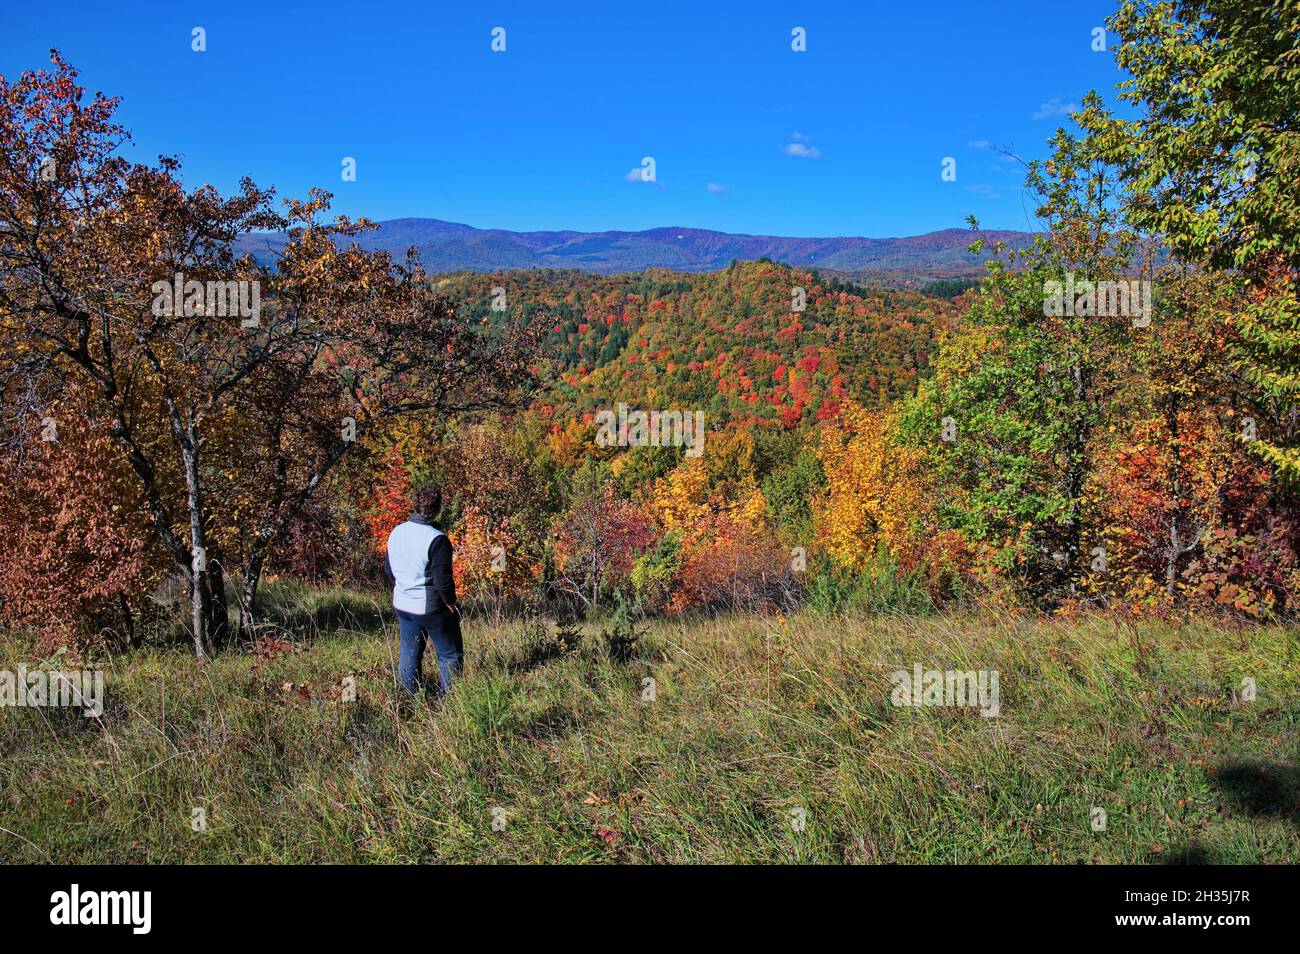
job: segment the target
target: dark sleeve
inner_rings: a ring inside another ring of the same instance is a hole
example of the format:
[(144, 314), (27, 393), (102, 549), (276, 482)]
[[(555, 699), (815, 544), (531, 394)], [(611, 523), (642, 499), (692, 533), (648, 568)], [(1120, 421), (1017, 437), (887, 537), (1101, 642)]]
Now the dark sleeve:
[(429, 579), (432, 586), (447, 607), (455, 606), (457, 602), (452, 568), (453, 550), (450, 542), (446, 535), (438, 535), (430, 545), (428, 557), (429, 563)]

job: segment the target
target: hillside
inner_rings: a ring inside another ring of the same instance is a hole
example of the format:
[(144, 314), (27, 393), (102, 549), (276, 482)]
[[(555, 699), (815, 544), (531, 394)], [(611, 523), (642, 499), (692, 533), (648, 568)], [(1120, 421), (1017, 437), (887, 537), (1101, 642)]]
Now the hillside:
[[(490, 314), (491, 287), (505, 287), (509, 309), (544, 310), (553, 320), (544, 351), (549, 362), (538, 404), (545, 417), (561, 420), (609, 406), (613, 399), (647, 407), (697, 408), (708, 411), (711, 427), (732, 424), (774, 425), (789, 428), (832, 416), (846, 397), (876, 407), (910, 392), (926, 370), (940, 330), (951, 325), (958, 307), (951, 301), (915, 292), (868, 287), (771, 262), (742, 262), (717, 272), (690, 275), (655, 269), (636, 275), (596, 276), (580, 272), (519, 271), (496, 274), (457, 273), (438, 283), (463, 314), (477, 319)], [(805, 309), (792, 310), (793, 288), (805, 290)]]
[[(983, 274), (982, 258), (968, 252), (973, 233), (963, 229), (948, 229), (911, 237), (891, 238), (838, 237), (806, 238), (735, 234), (693, 228), (665, 227), (635, 232), (517, 231), (485, 229), (428, 218), (405, 218), (386, 221), (359, 239), (360, 246), (401, 255), (413, 245), (431, 272), (536, 268), (575, 269), (605, 274), (660, 268), (693, 272), (720, 270), (735, 260), (773, 259), (792, 265), (858, 275), (894, 273), (922, 279), (977, 277)], [(267, 262), (286, 239), (280, 232), (244, 235), (237, 247)], [(1030, 232), (984, 231), (979, 234), (991, 243), (1003, 241), (1016, 248), (1030, 243)]]

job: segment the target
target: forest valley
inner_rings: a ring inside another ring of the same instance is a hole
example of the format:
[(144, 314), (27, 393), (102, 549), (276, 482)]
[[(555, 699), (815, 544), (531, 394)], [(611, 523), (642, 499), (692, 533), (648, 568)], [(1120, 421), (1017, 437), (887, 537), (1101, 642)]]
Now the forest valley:
[[(970, 604), (1044, 611), (1289, 619), (1297, 612), (1300, 343), (1300, 57), (1295, 6), (1187, 1), (1161, 5), (1125, 2), (1112, 22), (1120, 65), (1132, 76), (1119, 96), (1143, 118), (1120, 119), (1094, 94), (1025, 174), (1042, 230), (1031, 250), (996, 249), (987, 278), (955, 298), (872, 286), (771, 261), (748, 261), (710, 274), (526, 271), (437, 275), (350, 242), (368, 223), (329, 217), (325, 192), (283, 205), (248, 180), (234, 196), (183, 188), (176, 159), (143, 166), (121, 159), (115, 99), (86, 96), (66, 61), (0, 83), (0, 358), (5, 442), (0, 467), (0, 621), (79, 652), (183, 632), (199, 658), (260, 637), (259, 586), (284, 578), (382, 590), (382, 541), (408, 511), (412, 484), (432, 480), (444, 489), (458, 588), (471, 612), (658, 615), (798, 607), (925, 613)], [(699, 455), (680, 443), (597, 439), (613, 408), (704, 420)], [(180, 274), (193, 283), (246, 282), (260, 293), (260, 321), (241, 324), (239, 309), (151, 307)], [(290, 236), (271, 267), (232, 253), (237, 235), (279, 228)], [(1118, 307), (1064, 307), (1051, 299), (1084, 282)]]

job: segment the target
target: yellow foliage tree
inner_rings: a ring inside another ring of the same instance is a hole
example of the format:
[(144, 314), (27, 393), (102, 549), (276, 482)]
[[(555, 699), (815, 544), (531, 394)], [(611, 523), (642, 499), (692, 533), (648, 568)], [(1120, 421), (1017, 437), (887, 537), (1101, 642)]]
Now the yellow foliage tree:
[(666, 476), (656, 481), (652, 494), (651, 504), (656, 516), (667, 532), (677, 531), (685, 538), (692, 536), (710, 513), (709, 498), (709, 478), (702, 458), (693, 458), (685, 460)]
[(837, 420), (821, 426), (817, 452), (828, 483), (826, 493), (814, 502), (813, 511), (818, 538), (834, 561), (848, 568), (860, 569), (870, 560), (879, 543), (884, 543), (895, 556), (901, 559), (918, 543), (915, 528), (927, 512), (927, 500), (922, 478), (922, 452), (901, 445), (894, 438), (893, 420), (887, 415), (869, 412), (857, 404), (845, 404)]

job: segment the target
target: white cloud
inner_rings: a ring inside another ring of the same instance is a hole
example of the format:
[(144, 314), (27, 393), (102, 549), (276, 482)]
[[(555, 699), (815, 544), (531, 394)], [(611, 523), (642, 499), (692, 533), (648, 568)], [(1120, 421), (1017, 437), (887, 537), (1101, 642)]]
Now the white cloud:
[(1072, 101), (1068, 103), (1063, 102), (1061, 97), (1054, 97), (1041, 104), (1038, 110), (1030, 117), (1035, 120), (1058, 116), (1068, 115), (1079, 110), (1078, 104)]
[(821, 157), (821, 153), (818, 148), (798, 142), (791, 142), (781, 147), (781, 151), (787, 155), (802, 158), (813, 159), (817, 159)]
[(989, 148), (990, 144), (989, 140), (983, 139), (977, 140), (968, 140), (968, 147), (978, 150), (985, 150)]
[(791, 137), (794, 141), (803, 142), (808, 142), (812, 141), (813, 137), (795, 130), (791, 135)]
[(729, 191), (727, 187), (717, 183), (709, 182), (706, 187), (709, 192), (713, 194), (722, 194)]
[(643, 182), (642, 175), (643, 170), (641, 166), (635, 166), (624, 177), (625, 181), (632, 182)]

